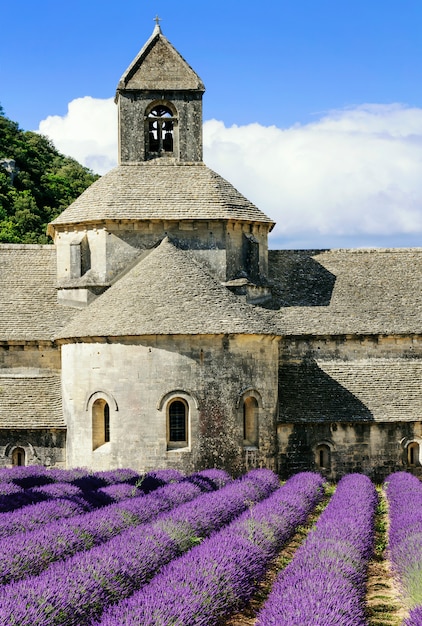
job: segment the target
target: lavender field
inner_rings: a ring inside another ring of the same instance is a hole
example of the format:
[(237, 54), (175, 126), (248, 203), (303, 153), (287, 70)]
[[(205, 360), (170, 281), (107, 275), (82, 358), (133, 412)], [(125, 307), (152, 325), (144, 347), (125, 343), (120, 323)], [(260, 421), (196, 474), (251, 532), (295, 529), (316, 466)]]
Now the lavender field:
[(187, 476), (170, 469), (140, 474), (129, 469), (94, 473), (84, 469), (50, 470), (40, 467), (18, 467), (0, 470), (0, 626), (137, 626), (400, 626), (422, 626), (422, 482), (405, 472), (393, 474), (377, 489), (365, 475), (348, 474), (336, 485), (327, 485), (319, 473), (298, 473), (283, 484), (271, 470), (256, 469), (235, 480), (222, 470), (210, 469)]

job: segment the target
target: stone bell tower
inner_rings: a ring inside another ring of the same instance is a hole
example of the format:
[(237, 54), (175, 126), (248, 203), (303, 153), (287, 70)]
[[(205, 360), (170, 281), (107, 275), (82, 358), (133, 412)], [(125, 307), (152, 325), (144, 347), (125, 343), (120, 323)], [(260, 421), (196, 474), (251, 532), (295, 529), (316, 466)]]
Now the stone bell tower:
[(205, 88), (200, 78), (171, 44), (162, 34), (157, 18), (157, 24), (152, 35), (140, 52), (122, 76), (118, 84), (115, 100), (118, 106), (119, 118), (119, 164), (128, 164), (160, 159), (176, 162), (202, 162), (202, 98)]

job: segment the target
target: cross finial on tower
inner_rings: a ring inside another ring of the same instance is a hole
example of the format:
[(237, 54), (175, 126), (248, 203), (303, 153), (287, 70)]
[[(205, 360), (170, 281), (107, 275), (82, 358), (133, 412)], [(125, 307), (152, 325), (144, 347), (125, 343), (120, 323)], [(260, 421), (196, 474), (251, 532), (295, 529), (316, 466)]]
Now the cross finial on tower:
[(162, 21), (161, 18), (160, 19), (158, 15), (156, 15), (155, 19), (154, 17), (154, 21), (155, 21), (157, 26), (160, 26), (160, 21)]

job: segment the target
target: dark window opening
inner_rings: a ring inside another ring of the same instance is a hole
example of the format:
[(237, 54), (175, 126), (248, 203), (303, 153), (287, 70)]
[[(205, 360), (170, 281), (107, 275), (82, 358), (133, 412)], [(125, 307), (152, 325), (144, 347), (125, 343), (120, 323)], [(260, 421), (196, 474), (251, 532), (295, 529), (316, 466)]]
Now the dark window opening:
[(408, 465), (411, 466), (415, 466), (419, 464), (419, 444), (415, 442), (408, 444), (407, 453), (407, 457)]
[(17, 448), (13, 451), (12, 456), (12, 465), (15, 466), (24, 466), (25, 464), (25, 451), (21, 448)]
[(109, 405), (106, 403), (104, 407), (104, 441), (109, 443), (110, 439), (110, 416)]
[(316, 452), (316, 463), (319, 468), (329, 470), (331, 467), (331, 451), (328, 445), (324, 444), (317, 447)]
[(169, 405), (168, 422), (168, 427), (169, 445), (173, 446), (174, 444), (178, 447), (187, 445), (187, 406), (182, 400), (175, 400)]

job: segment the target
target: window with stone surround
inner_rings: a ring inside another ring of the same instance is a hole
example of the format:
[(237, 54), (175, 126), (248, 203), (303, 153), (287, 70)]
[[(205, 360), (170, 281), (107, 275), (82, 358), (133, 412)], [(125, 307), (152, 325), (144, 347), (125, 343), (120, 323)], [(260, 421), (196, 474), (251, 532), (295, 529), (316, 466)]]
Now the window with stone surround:
[(95, 401), (92, 406), (92, 446), (93, 450), (110, 441), (110, 411), (108, 403), (104, 399), (100, 398)]
[(243, 400), (243, 443), (244, 447), (258, 447), (259, 439), (259, 431), (258, 418), (259, 410), (258, 403), (255, 397), (249, 396)]
[(407, 462), (408, 466), (414, 467), (415, 466), (420, 465), (419, 456), (420, 451), (419, 444), (416, 442), (412, 442), (408, 444), (407, 449)]
[(331, 469), (331, 451), (330, 447), (326, 444), (319, 444), (316, 448), (316, 464), (319, 469), (323, 469), (327, 470)]
[(168, 449), (175, 449), (189, 446), (188, 445), (188, 404), (182, 399), (178, 398), (170, 401), (167, 408), (167, 441)]
[(26, 465), (25, 458), (25, 451), (22, 447), (18, 447), (13, 450), (12, 455), (12, 465), (15, 466), (22, 466)]

